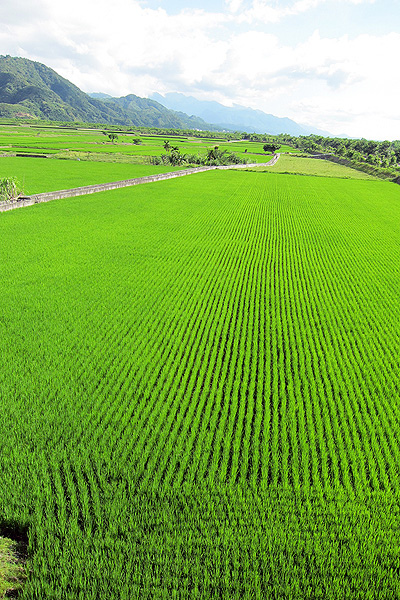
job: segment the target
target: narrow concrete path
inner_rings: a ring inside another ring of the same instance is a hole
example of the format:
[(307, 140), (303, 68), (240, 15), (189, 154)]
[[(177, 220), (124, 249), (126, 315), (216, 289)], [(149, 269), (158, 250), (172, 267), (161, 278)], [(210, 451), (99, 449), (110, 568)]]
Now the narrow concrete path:
[(212, 170), (238, 169), (260, 166), (273, 166), (279, 158), (280, 154), (275, 154), (273, 158), (267, 163), (257, 163), (233, 165), (221, 166), (206, 166), (153, 175), (125, 180), (103, 184), (90, 185), (76, 188), (38, 194), (22, 197), (15, 202), (0, 204), (0, 213), (18, 208), (62, 198), (72, 197), (127, 187), (185, 176)]
[(271, 166), (275, 165), (277, 161), (278, 161), (280, 157), (280, 153), (276, 153), (271, 160), (267, 164), (266, 162), (266, 166)]

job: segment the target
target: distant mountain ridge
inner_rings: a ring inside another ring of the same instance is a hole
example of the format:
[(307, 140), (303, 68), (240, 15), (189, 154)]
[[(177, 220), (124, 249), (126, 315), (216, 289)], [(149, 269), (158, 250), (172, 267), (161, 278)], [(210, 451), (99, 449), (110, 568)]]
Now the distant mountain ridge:
[(227, 107), (215, 101), (201, 101), (191, 96), (187, 96), (180, 93), (168, 93), (163, 96), (157, 93), (153, 93), (150, 97), (169, 109), (183, 111), (188, 114), (195, 115), (222, 128), (226, 129), (258, 133), (265, 133), (275, 135), (282, 133), (286, 133), (294, 136), (314, 134), (329, 136), (329, 132), (301, 125), (288, 118), (280, 118), (262, 111), (244, 107), (239, 105), (234, 105), (231, 107)]
[(194, 129), (215, 131), (226, 130), (275, 135), (281, 133), (287, 133), (295, 136), (316, 133), (320, 135), (329, 136), (328, 132), (300, 125), (288, 118), (279, 118), (261, 111), (237, 105), (227, 107), (216, 102), (204, 101), (178, 93), (169, 93), (163, 96), (157, 93), (152, 94), (151, 98), (141, 98), (133, 94), (118, 98), (99, 92), (87, 94), (44, 64), (23, 58), (7, 56), (0, 56), (0, 117), (12, 118), (19, 117), (35, 118), (56, 121), (99, 123), (109, 124), (117, 126), (136, 126), (178, 129)]
[(107, 106), (116, 106), (134, 120), (135, 119), (137, 125), (144, 125), (156, 127), (163, 127), (183, 129), (191, 129), (214, 130), (218, 128), (211, 124), (196, 116), (190, 116), (181, 111), (176, 111), (172, 109), (168, 109), (153, 99), (142, 98), (132, 94), (122, 97), (111, 97), (105, 94), (97, 93), (97, 97)]
[(124, 125), (184, 129), (216, 129), (211, 125), (204, 122), (201, 118), (193, 117), (170, 110), (153, 100), (140, 98), (132, 94), (124, 98), (114, 99), (102, 94), (96, 94), (97, 97), (92, 97), (45, 65), (28, 59), (8, 56), (0, 56), (0, 117), (19, 117), (38, 118), (48, 120), (112, 124), (118, 126)]

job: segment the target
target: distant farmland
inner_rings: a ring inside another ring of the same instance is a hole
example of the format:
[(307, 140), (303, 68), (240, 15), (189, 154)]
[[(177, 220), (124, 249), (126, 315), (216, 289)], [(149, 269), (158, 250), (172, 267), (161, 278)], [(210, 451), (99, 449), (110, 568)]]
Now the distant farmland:
[(36, 599), (270, 599), (391, 599), (400, 597), (400, 481), (400, 244), (400, 187), (386, 182), (250, 172), (214, 172), (90, 196), (56, 201), (0, 215), (0, 441), (0, 528), (29, 531), (29, 576), (22, 598)]

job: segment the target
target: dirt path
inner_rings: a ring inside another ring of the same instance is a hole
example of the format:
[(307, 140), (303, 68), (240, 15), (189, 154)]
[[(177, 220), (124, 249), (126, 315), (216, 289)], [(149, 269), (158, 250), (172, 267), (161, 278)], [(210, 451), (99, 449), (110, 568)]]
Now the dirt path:
[(142, 177), (103, 184), (99, 184), (86, 186), (70, 189), (38, 194), (22, 197), (18, 201), (11, 203), (0, 204), (0, 213), (18, 208), (35, 204), (63, 198), (72, 197), (137, 185), (175, 178), (211, 170), (239, 169), (260, 166), (273, 166), (279, 158), (280, 154), (275, 154), (273, 158), (267, 163), (257, 163), (221, 166), (207, 166), (188, 169), (172, 172)]

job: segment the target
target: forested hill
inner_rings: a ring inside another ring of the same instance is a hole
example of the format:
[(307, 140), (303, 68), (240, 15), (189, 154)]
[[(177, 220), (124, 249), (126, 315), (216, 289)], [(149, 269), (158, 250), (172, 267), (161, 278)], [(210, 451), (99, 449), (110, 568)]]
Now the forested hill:
[(0, 117), (24, 117), (60, 121), (75, 121), (93, 123), (106, 123), (116, 125), (128, 125), (185, 129), (217, 129), (199, 118), (169, 110), (154, 100), (140, 98), (132, 94), (124, 98), (100, 99), (91, 97), (69, 81), (45, 65), (28, 59), (8, 56), (0, 56)]
[(133, 94), (126, 95), (128, 96), (117, 98), (100, 98), (99, 101), (104, 105), (117, 108), (127, 114), (133, 120), (135, 125), (184, 129), (199, 129), (213, 131), (222, 129), (219, 127), (206, 123), (203, 119), (196, 116), (190, 116), (183, 112), (178, 112), (174, 110), (168, 109), (155, 100), (139, 97)]

